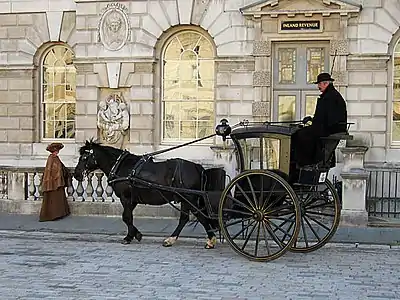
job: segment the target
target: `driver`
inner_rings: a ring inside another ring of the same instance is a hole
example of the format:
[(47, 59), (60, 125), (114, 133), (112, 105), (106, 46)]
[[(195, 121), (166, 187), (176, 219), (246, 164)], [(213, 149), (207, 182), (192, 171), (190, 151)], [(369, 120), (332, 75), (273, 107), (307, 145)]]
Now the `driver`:
[(292, 152), (293, 162), (296, 162), (299, 167), (318, 163), (318, 159), (320, 148), (320, 138), (328, 136), (335, 133), (346, 132), (347, 128), (347, 113), (346, 104), (341, 94), (336, 89), (333, 84), (334, 80), (329, 73), (322, 73), (317, 76), (317, 81), (313, 83), (318, 85), (318, 88), (321, 93), (317, 101), (314, 117), (306, 117), (305, 120), (312, 121), (312, 125), (304, 127), (295, 132), (292, 137)]

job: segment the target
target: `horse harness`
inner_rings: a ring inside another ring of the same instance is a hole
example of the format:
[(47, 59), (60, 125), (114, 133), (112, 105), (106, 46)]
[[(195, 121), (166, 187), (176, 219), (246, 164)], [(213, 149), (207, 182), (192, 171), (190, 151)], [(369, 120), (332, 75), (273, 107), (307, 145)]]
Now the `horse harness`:
[[(116, 174), (121, 164), (126, 157), (129, 153), (129, 151), (125, 150), (124, 150), (117, 159), (110, 172), (108, 177), (108, 181), (111, 185), (110, 181), (112, 181), (117, 178)], [(143, 167), (152, 157), (153, 156), (146, 154), (148, 155), (143, 155), (136, 163), (134, 166), (132, 171), (128, 178), (131, 179), (136, 175), (139, 174)]]

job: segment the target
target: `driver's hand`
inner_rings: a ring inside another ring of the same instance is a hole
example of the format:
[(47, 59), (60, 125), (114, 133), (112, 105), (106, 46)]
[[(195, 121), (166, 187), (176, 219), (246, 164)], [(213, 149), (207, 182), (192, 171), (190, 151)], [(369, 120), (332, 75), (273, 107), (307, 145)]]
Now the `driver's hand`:
[(306, 123), (312, 122), (313, 118), (311, 116), (307, 116), (303, 118), (302, 123), (304, 124), (308, 124)]

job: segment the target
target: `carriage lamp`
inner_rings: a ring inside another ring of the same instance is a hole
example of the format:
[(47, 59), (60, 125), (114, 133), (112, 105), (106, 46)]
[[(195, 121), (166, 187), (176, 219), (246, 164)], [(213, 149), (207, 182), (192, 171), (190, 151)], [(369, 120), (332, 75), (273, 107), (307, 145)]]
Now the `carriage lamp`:
[(225, 141), (227, 136), (231, 133), (231, 128), (229, 124), (227, 119), (222, 119), (219, 125), (217, 125), (215, 131), (217, 135), (222, 136), (223, 141)]

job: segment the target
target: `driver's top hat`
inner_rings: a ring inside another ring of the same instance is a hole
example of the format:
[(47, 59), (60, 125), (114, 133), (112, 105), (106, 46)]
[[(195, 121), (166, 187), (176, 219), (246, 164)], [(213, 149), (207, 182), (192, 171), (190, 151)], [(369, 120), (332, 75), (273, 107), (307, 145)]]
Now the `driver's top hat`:
[(333, 82), (334, 80), (329, 73), (320, 73), (317, 77), (317, 81), (314, 82), (314, 84), (317, 84), (324, 81), (329, 81)]

